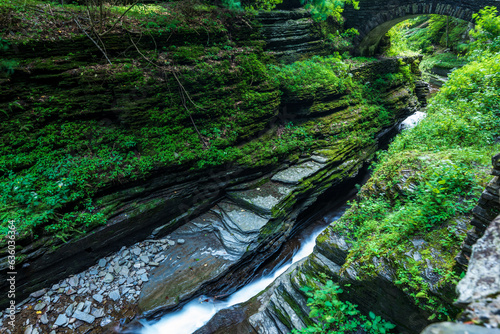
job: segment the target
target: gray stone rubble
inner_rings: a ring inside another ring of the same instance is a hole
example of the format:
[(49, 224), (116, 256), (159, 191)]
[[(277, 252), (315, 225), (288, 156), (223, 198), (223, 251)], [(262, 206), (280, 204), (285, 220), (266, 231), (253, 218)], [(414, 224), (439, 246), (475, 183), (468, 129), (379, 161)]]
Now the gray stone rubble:
[[(50, 329), (64, 328), (71, 331), (85, 324), (91, 324), (95, 326), (106, 326), (113, 321), (111, 314), (115, 309), (113, 303), (120, 306), (127, 302), (133, 304), (137, 302), (143, 283), (149, 281), (149, 272), (166, 259), (166, 255), (175, 242), (167, 238), (159, 240), (147, 240), (128, 247), (124, 247), (119, 251), (105, 258), (100, 259), (97, 264), (78, 274), (74, 275), (55, 284), (49, 289), (43, 289), (31, 294), (28, 299), (18, 304), (17, 314), (23, 309), (32, 309), (40, 315), (36, 323), (29, 323), (29, 318), (24, 324), (24, 333), (34, 334), (46, 332), (39, 325), (47, 325)], [(3, 312), (0, 327), (0, 333), (12, 333), (6, 325), (8, 312)], [(60, 301), (64, 296), (68, 296), (65, 304)], [(178, 240), (179, 244), (184, 241)], [(78, 296), (80, 301), (76, 301)]]

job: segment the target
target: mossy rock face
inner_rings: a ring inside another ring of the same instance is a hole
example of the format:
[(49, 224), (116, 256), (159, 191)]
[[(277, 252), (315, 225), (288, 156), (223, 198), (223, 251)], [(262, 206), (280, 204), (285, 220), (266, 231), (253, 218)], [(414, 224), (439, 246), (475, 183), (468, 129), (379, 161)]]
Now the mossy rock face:
[[(2, 187), (8, 191), (2, 213), (20, 222), (18, 244), (27, 250), (19, 265), (28, 264), (21, 275), (31, 279), (18, 282), (21, 295), (26, 295), (52, 281), (79, 270), (115, 249), (148, 236), (155, 231), (159, 235), (168, 233), (211, 206), (223, 196), (226, 188), (259, 178), (285, 163), (296, 163), (302, 153), (318, 149), (340, 150), (338, 160), (329, 164), (327, 169), (307, 179), (277, 207), (270, 208), (273, 220), (263, 228), (259, 241), (281, 240), (293, 229), (284, 222), (293, 219), (331, 185), (355, 175), (364, 161), (371, 159), (375, 149), (375, 135), (383, 128), (373, 112), (363, 115), (350, 98), (338, 102), (334, 91), (324, 88), (313, 100), (313, 112), (298, 120), (308, 125), (303, 129), (287, 129), (278, 136), (281, 123), (277, 122), (283, 108), (281, 92), (270, 76), (267, 66), (275, 60), (263, 50), (264, 40), (252, 17), (234, 16), (208, 32), (202, 27), (180, 27), (170, 35), (153, 31), (139, 40), (138, 35), (132, 34), (140, 53), (130, 44), (130, 38), (122, 34), (109, 34), (102, 38), (113, 64), (108, 63), (89, 39), (83, 36), (53, 41), (35, 39), (14, 45), (5, 53), (8, 58), (16, 58), (19, 64), (11, 76), (0, 81), (0, 125), (1, 153)], [(331, 135), (354, 128), (358, 133), (341, 141)], [(344, 124), (328, 128), (335, 120), (328, 114), (336, 112)], [(316, 114), (324, 118), (326, 125), (315, 127)], [(306, 93), (293, 101), (311, 101), (311, 96)], [(39, 248), (31, 245), (35, 240), (49, 240)], [(343, 158), (353, 160), (339, 168)], [(67, 270), (58, 272), (57, 266), (63, 266)], [(360, 149), (359, 155), (347, 151)]]
[[(262, 241), (289, 231), (280, 221), (281, 217), (294, 217), (293, 212), (327, 189), (355, 176), (363, 165), (372, 158), (377, 148), (376, 134), (384, 129), (377, 119), (379, 109), (371, 109), (356, 103), (349, 105), (342, 101), (337, 103), (342, 106), (338, 110), (334, 107), (324, 115), (320, 113), (315, 119), (304, 119), (302, 125), (315, 130), (322, 140), (318, 142), (318, 147), (308, 164), (307, 160), (299, 160), (293, 167), (286, 167), (271, 178), (272, 182), (287, 182), (291, 187), (295, 182), (295, 190), (271, 210), (273, 219), (262, 229)], [(321, 286), (315, 280), (324, 281), (323, 275), (327, 275), (347, 284), (349, 275), (342, 271), (342, 266), (346, 261), (349, 250), (349, 243), (333, 232), (330, 228), (319, 237), (315, 252), (308, 258), (295, 265), (263, 292), (246, 303), (234, 307), (235, 312), (245, 312), (247, 318), (238, 325), (229, 325), (223, 329), (228, 333), (238, 333), (238, 329), (249, 327), (262, 330), (271, 328), (279, 333), (287, 333), (294, 328), (300, 328), (310, 323), (305, 295), (299, 288), (303, 286)], [(408, 314), (418, 313), (421, 320), (418, 308), (407, 304), (405, 295), (385, 277), (393, 278), (390, 263), (386, 263), (386, 269), (379, 278), (369, 278), (365, 281), (356, 283), (368, 294), (373, 294), (380, 285), (385, 284), (383, 291), (395, 296), (389, 301), (400, 303)], [(393, 105), (394, 118), (403, 114), (391, 97), (405, 95), (401, 100), (406, 112), (414, 106), (408, 90), (398, 84), (386, 87), (384, 100), (387, 105)], [(362, 140), (356, 135), (357, 131), (373, 133), (372, 140)], [(203, 333), (208, 327), (213, 328), (221, 319), (222, 313), (198, 332)], [(317, 103), (330, 103), (336, 106), (336, 100), (326, 93), (325, 100), (318, 99)], [(369, 302), (383, 302), (383, 293), (362, 301)], [(307, 109), (311, 107), (311, 98), (297, 97), (303, 100)], [(361, 274), (353, 269), (349, 272), (353, 277), (360, 278)], [(315, 164), (324, 164), (328, 168), (314, 169)], [(262, 185), (249, 187), (254, 191)], [(341, 136), (349, 132), (351, 136)], [(340, 242), (335, 245), (332, 240)], [(353, 288), (350, 293), (356, 293)]]

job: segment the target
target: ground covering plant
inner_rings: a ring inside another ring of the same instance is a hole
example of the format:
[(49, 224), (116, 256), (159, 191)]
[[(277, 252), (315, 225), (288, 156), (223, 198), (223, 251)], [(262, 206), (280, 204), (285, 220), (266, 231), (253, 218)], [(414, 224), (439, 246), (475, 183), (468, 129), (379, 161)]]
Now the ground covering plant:
[(314, 324), (299, 330), (293, 329), (292, 334), (307, 333), (330, 333), (334, 334), (349, 333), (358, 333), (360, 330), (366, 333), (376, 334), (380, 333), (382, 334), (389, 333), (395, 326), (370, 311), (368, 316), (363, 315), (357, 308), (357, 306), (347, 301), (341, 301), (338, 296), (343, 292), (342, 288), (329, 279), (322, 288), (313, 289), (309, 287), (304, 287), (300, 289), (308, 296), (307, 305), (311, 310), (308, 316), (317, 320)]
[(467, 42), (466, 36), (469, 30), (469, 22), (461, 20), (456, 18), (433, 14), (431, 15), (425, 15), (406, 20), (396, 25), (388, 32), (391, 42), (390, 48), (386, 51), (388, 55), (392, 56), (406, 54), (410, 54), (414, 52), (432, 55), (437, 50), (444, 48), (448, 48), (452, 51), (457, 52), (463, 51)]
[(342, 15), (343, 9), (346, 4), (352, 4), (357, 10), (359, 7), (359, 1), (353, 0), (301, 0), (301, 2), (305, 7), (306, 9), (310, 9), (313, 15), (316, 20), (325, 20), (330, 17), (334, 20), (338, 22), (343, 22), (343, 18)]
[(460, 67), (467, 63), (467, 59), (462, 57), (468, 47), (469, 37), (469, 22), (454, 18), (440, 15), (426, 15), (406, 20), (394, 26), (387, 34), (390, 39), (390, 47), (384, 52), (390, 56), (396, 56), (422, 54), (424, 55), (420, 68), (423, 72), (423, 78), (429, 81), (429, 73), (431, 73), (433, 68), (445, 69), (450, 71)]
[[(498, 140), (500, 125), (500, 102), (499, 98), (500, 56), (489, 51), (495, 46), (497, 28), (495, 10), (486, 8), (476, 16), (476, 32), (486, 37), (494, 45), (474, 43), (469, 50), (474, 60), (451, 74), (449, 80), (428, 106), (426, 118), (415, 128), (405, 131), (395, 139), (386, 153), (382, 153), (369, 182), (362, 187), (358, 199), (332, 229), (349, 237), (352, 245), (344, 268), (355, 266), (361, 268), (361, 273), (367, 277), (375, 275), (380, 269), (373, 265), (373, 258), (389, 264), (395, 269), (394, 283), (406, 291), (414, 303), (428, 312), (430, 321), (451, 319), (456, 312), (451, 305), (454, 297), (453, 288), (462, 274), (455, 267), (454, 258), (457, 254), (466, 229), (465, 225), (480, 194), (489, 179), (490, 158), (499, 150)], [(438, 278), (431, 281), (423, 269), (431, 267)], [(416, 247), (417, 241), (426, 245), (424, 250)]]
[[(0, 16), (9, 24), (0, 31), (1, 37), (9, 39), (8, 59), (17, 59), (19, 64), (10, 75), (1, 78), (1, 84), (9, 88), (0, 93), (1, 112), (0, 135), (0, 216), (3, 232), (9, 220), (17, 221), (19, 245), (47, 236), (54, 236), (65, 242), (107, 223), (108, 212), (96, 198), (99, 194), (179, 168), (196, 170), (234, 164), (252, 167), (275, 165), (286, 159), (293, 160), (303, 153), (342, 141), (346, 146), (374, 144), (376, 134), (395, 117), (373, 93), (373, 89), (353, 79), (345, 70), (354, 62), (337, 56), (311, 58), (288, 65), (279, 65), (263, 48), (263, 42), (258, 30), (252, 28), (253, 14), (211, 6), (200, 2), (185, 2), (138, 6), (126, 11), (129, 7), (109, 7), (110, 23), (102, 40), (109, 62), (72, 20), (84, 7), (77, 5), (60, 5), (42, 1), (11, 1), (2, 2)], [(329, 95), (344, 95), (338, 106), (344, 108), (334, 117), (330, 115), (308, 122), (278, 118), (278, 106), (282, 100), (295, 94), (313, 103), (318, 110), (332, 107), (320, 101)], [(379, 89), (385, 90), (411, 78), (400, 73), (388, 75)]]

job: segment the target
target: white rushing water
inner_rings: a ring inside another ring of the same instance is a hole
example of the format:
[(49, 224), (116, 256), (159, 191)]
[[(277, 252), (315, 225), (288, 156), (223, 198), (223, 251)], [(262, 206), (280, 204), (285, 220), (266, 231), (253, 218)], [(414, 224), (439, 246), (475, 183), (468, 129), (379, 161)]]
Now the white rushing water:
[(399, 126), (399, 130), (403, 130), (410, 129), (416, 126), (421, 120), (425, 118), (427, 114), (424, 112), (418, 111), (413, 114), (405, 119)]
[[(317, 229), (312, 232), (302, 244), (298, 251), (294, 255), (291, 261), (283, 265), (268, 275), (264, 276), (245, 286), (233, 294), (226, 301), (205, 301), (210, 299), (203, 296), (188, 303), (180, 310), (167, 314), (160, 320), (153, 324), (145, 324), (140, 334), (191, 334), (208, 322), (218, 311), (246, 301), (256, 295), (263, 290), (290, 267), (294, 263), (306, 257), (313, 252), (317, 237), (327, 226)], [(334, 221), (340, 217), (342, 213), (339, 213), (331, 220)]]

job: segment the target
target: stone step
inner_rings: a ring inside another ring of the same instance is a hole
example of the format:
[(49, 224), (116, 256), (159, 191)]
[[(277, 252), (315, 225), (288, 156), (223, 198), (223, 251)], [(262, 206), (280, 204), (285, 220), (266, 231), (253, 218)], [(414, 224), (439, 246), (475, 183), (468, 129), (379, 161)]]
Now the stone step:
[(280, 184), (272, 181), (268, 181), (262, 185), (253, 189), (250, 189), (242, 191), (233, 191), (228, 193), (227, 196), (235, 202), (245, 208), (246, 208), (266, 217), (270, 217), (274, 207), (278, 206), (281, 201), (292, 192), (293, 188), (289, 186)]
[(270, 30), (263, 32), (264, 36), (265, 36), (266, 40), (268, 40), (276, 38), (289, 38), (307, 35), (313, 36), (316, 39), (320, 39), (314, 34), (313, 34), (309, 28), (305, 28), (303, 29), (294, 30), (290, 30), (282, 29), (284, 30), (276, 29)]
[(310, 18), (311, 14), (309, 11), (301, 9), (303, 10), (294, 10), (290, 11), (278, 10), (266, 12), (265, 11), (259, 12), (256, 18), (260, 23), (265, 24), (273, 24), (279, 22), (285, 22), (291, 20), (297, 20), (305, 18)]
[(298, 45), (313, 42), (319, 42), (318, 38), (308, 33), (299, 35), (295, 35), (291, 37), (279, 37), (271, 38), (267, 40), (267, 47), (270, 48), (280, 47), (281, 48), (292, 48)]
[(242, 207), (235, 203), (228, 201), (222, 201), (214, 208), (211, 210), (216, 212), (223, 217), (229, 229), (240, 232), (243, 234), (249, 234), (258, 233), (263, 226), (267, 223), (268, 219), (262, 217), (258, 215), (252, 211)]
[(277, 173), (271, 178), (272, 181), (295, 185), (301, 183), (299, 182), (313, 175), (325, 166), (323, 164), (313, 161), (308, 161), (301, 164), (295, 165)]
[(291, 34), (304, 31), (309, 31), (312, 26), (312, 22), (309, 20), (303, 20), (299, 21), (289, 21), (281, 24), (263, 25), (261, 28), (261, 30), (264, 35), (275, 34), (282, 34), (284, 33)]

